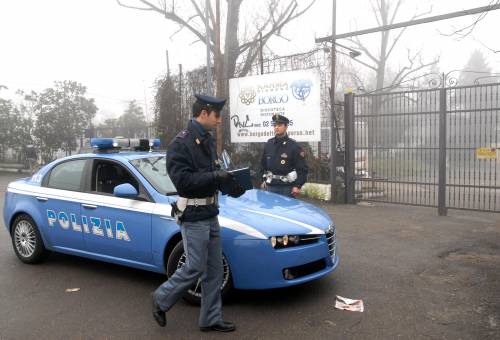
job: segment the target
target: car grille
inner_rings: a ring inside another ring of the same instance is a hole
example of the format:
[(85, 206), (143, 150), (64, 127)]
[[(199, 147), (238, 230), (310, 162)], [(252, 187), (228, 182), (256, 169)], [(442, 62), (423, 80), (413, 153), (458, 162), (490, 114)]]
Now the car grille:
[(300, 235), (300, 240), (298, 245), (303, 245), (315, 243), (319, 241), (320, 240), (320, 236), (318, 235)]
[(336, 251), (336, 229), (334, 225), (332, 226), (334, 227), (328, 230), (331, 230), (325, 233), (329, 251), (329, 253), (333, 261), (335, 261)]

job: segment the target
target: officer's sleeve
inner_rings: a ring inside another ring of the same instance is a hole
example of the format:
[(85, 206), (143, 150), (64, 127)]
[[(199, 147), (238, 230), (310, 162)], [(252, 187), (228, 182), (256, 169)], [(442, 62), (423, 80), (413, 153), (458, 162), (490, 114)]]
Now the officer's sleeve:
[(195, 192), (198, 190), (216, 190), (216, 183), (212, 172), (203, 172), (195, 170), (191, 163), (188, 152), (185, 145), (174, 141), (167, 148), (167, 171), (178, 192)]
[(297, 178), (295, 182), (294, 181), (294, 186), (301, 187), (305, 184), (306, 180), (307, 180), (308, 168), (305, 158), (305, 152), (302, 147), (298, 146), (295, 149), (295, 156), (294, 154), (295, 162), (295, 169), (297, 173)]

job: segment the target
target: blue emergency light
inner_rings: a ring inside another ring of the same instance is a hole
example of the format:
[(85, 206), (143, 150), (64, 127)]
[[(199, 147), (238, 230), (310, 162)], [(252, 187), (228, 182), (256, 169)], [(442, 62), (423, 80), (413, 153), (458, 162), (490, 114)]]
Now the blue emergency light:
[(115, 138), (91, 138), (90, 145), (97, 151), (101, 151), (105, 152), (116, 151), (123, 149), (139, 151), (151, 151), (151, 149), (160, 147), (160, 139), (145, 139), (129, 138), (117, 137)]

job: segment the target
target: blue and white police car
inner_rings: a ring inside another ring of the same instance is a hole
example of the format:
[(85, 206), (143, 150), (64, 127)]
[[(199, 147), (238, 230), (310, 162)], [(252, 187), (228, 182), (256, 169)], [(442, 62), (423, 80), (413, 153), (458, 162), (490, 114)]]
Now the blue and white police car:
[[(75, 155), (56, 160), (40, 169), (31, 177), (11, 182), (7, 188), (4, 207), (4, 222), (11, 236), (14, 250), (19, 259), (26, 263), (39, 263), (49, 251), (54, 251), (171, 275), (185, 260), (180, 230), (171, 214), (171, 203), (177, 200), (177, 192), (166, 171), (165, 153), (153, 152), (148, 147), (160, 141), (117, 139), (92, 139), (93, 153)], [(224, 296), (231, 288), (244, 289), (264, 289), (290, 286), (317, 279), (331, 272), (337, 267), (339, 259), (336, 253), (336, 233), (334, 223), (324, 211), (308, 203), (253, 188), (237, 199), (222, 194), (219, 199), (224, 272), (221, 289)], [(185, 296), (187, 300), (197, 302), (201, 295), (201, 285), (194, 285)], [(116, 147), (123, 144), (134, 146), (145, 145), (148, 151), (125, 151)]]

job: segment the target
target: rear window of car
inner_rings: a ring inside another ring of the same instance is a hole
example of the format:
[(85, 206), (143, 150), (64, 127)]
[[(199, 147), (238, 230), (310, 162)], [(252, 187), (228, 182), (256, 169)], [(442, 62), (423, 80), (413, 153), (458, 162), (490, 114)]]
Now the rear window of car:
[(48, 181), (47, 186), (51, 188), (67, 190), (75, 191), (79, 191), (81, 183), (83, 172), (86, 161), (85, 159), (78, 160), (68, 161), (55, 166), (52, 170)]

